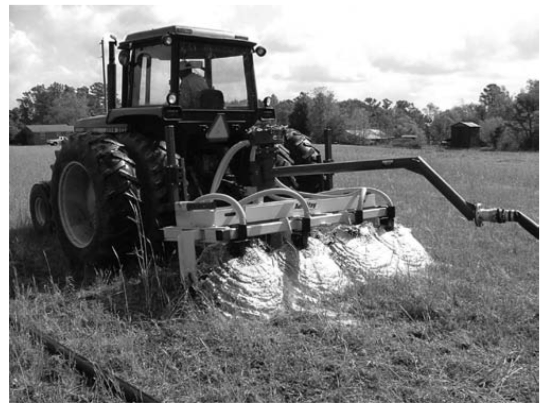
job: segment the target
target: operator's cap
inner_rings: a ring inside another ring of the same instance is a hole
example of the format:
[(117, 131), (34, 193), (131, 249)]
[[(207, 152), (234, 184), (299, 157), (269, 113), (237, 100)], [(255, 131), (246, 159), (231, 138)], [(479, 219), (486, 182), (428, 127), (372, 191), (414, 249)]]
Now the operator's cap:
[(186, 61), (182, 61), (181, 60), (179, 69), (182, 70), (192, 69), (193, 68), (191, 62)]
[(179, 69), (180, 71), (192, 69), (203, 69), (203, 65), (202, 61), (180, 61)]

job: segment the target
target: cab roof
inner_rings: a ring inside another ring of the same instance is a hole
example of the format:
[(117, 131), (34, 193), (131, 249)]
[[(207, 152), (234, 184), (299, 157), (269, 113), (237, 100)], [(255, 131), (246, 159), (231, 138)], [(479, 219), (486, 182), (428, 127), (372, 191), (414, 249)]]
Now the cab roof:
[(162, 37), (167, 34), (191, 38), (200, 38), (220, 40), (224, 40), (237, 41), (249, 46), (253, 46), (256, 44), (248, 40), (248, 37), (226, 31), (186, 26), (173, 25), (160, 28), (138, 32), (127, 35), (127, 36), (123, 43), (128, 43), (144, 41)]

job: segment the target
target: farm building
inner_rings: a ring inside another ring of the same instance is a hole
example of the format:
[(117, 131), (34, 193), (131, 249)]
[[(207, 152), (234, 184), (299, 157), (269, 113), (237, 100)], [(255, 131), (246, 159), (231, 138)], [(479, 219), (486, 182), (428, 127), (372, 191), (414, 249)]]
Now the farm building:
[(453, 148), (461, 148), (480, 147), (480, 126), (475, 123), (471, 122), (459, 122), (451, 125), (451, 135), (449, 143), (449, 146)]
[(417, 135), (413, 134), (404, 134), (399, 137), (394, 138), (391, 143), (393, 147), (421, 148), (421, 144), (420, 140)]
[(386, 133), (381, 130), (377, 129), (355, 129), (351, 130), (345, 130), (349, 138), (347, 139), (351, 143), (363, 145), (372, 145), (387, 142), (390, 138)]
[(43, 145), (47, 143), (47, 140), (56, 139), (62, 136), (66, 136), (74, 132), (74, 127), (68, 125), (62, 124), (60, 125), (29, 125), (24, 127), (15, 137), (16, 143), (22, 145)]
[(16, 128), (18, 127), (10, 126), (9, 127), (9, 143), (10, 145), (14, 144), (16, 140), (15, 139), (16, 136), (19, 132), (20, 131)]

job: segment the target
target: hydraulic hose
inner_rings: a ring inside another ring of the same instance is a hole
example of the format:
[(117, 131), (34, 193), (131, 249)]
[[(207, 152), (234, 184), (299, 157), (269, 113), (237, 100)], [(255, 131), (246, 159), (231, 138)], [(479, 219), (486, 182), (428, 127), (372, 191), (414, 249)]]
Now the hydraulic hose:
[(250, 142), (248, 140), (244, 140), (239, 142), (234, 145), (226, 152), (221, 161), (217, 169), (210, 189), (210, 193), (216, 193), (221, 183), (223, 177), (232, 159), (237, 152), (246, 147), (250, 146)]
[(536, 222), (521, 212), (519, 211), (515, 211), (515, 221), (527, 231), (538, 239), (539, 239), (539, 224), (535, 223)]
[[(142, 391), (104, 369), (102, 369), (82, 356), (56, 341), (54, 338), (44, 333), (33, 327), (28, 326), (26, 329), (32, 337), (41, 342), (48, 352), (55, 355), (60, 355), (64, 357), (73, 364), (76, 369), (87, 377), (91, 381), (97, 382), (102, 380), (110, 391), (114, 394), (119, 396), (129, 403), (159, 403), (160, 401)], [(9, 324), (17, 329), (23, 329), (17, 321), (10, 317)], [(104, 377), (99, 380), (99, 376)]]

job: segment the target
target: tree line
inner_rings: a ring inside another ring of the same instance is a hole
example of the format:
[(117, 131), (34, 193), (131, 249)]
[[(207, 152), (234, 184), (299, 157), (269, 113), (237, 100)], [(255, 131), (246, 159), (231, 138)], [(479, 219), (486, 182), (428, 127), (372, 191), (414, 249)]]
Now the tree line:
[[(388, 99), (378, 100), (374, 98), (337, 100), (333, 92), (326, 88), (317, 88), (309, 92), (301, 92), (293, 99), (279, 100), (275, 94), (270, 97), (275, 110), (277, 124), (290, 126), (311, 137), (314, 142), (323, 143), (324, 128), (330, 128), (335, 141), (340, 143), (361, 144), (361, 138), (351, 131), (375, 129), (390, 137), (398, 138), (404, 135), (414, 135), (419, 142), (426, 144), (440, 144), (449, 138), (451, 125), (461, 121), (474, 122), (481, 127), (481, 140), (484, 145), (501, 150), (539, 150), (539, 80), (528, 80), (526, 86), (515, 96), (511, 96), (504, 86), (493, 83), (487, 85), (480, 93), (478, 103), (463, 104), (447, 110), (441, 110), (432, 102), (422, 109), (418, 108), (411, 102), (404, 100), (392, 101)], [(26, 125), (37, 124), (64, 124), (73, 125), (81, 118), (105, 113), (105, 91), (102, 83), (97, 82), (88, 87), (76, 88), (56, 82), (47, 87), (38, 85), (27, 91), (18, 100), (19, 106), (10, 111), (10, 133), (15, 133)]]
[(55, 82), (47, 87), (43, 85), (36, 85), (28, 91), (22, 93), (22, 97), (17, 100), (19, 106), (9, 111), (10, 134), (19, 132), (25, 125), (46, 124), (61, 124), (74, 125), (78, 119), (105, 113), (105, 92), (103, 83), (97, 82), (88, 87), (84, 86), (77, 88)]
[(440, 144), (449, 139), (451, 125), (461, 121), (477, 123), (481, 128), (481, 140), (484, 145), (499, 150), (539, 150), (539, 80), (528, 80), (526, 86), (515, 96), (511, 96), (504, 86), (493, 83), (487, 85), (480, 93), (478, 103), (463, 104), (447, 110), (441, 110), (431, 102), (424, 109), (419, 109), (411, 102), (404, 100), (392, 101), (388, 99), (378, 100), (369, 96), (363, 100), (353, 99), (337, 101), (333, 92), (325, 88), (318, 88), (308, 93), (302, 92), (292, 100), (279, 101), (272, 95), (279, 124), (286, 124), (312, 137), (314, 142), (322, 142), (324, 128), (331, 128), (335, 140), (344, 143), (359, 143), (360, 138), (350, 131), (376, 129), (393, 138), (397, 138), (407, 135), (414, 135), (419, 142), (429, 144)]

